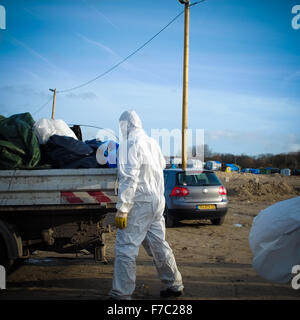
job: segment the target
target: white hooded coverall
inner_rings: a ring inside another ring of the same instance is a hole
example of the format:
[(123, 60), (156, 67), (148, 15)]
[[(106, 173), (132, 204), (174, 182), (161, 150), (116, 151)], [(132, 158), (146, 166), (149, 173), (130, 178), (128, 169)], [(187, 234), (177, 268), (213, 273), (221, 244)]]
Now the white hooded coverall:
[(160, 279), (167, 287), (175, 291), (181, 291), (183, 287), (181, 275), (177, 268), (176, 262), (171, 248), (165, 239), (165, 224), (163, 213), (165, 207), (163, 170), (166, 164), (158, 143), (153, 139), (147, 136), (142, 127), (141, 121), (135, 111), (125, 111), (120, 118), (120, 125), (124, 141), (120, 145), (119, 154), (118, 177), (119, 181), (117, 210), (128, 213), (127, 228), (117, 230), (115, 249), (114, 276), (110, 295), (117, 299), (130, 299), (135, 288), (136, 272), (136, 258), (138, 254), (140, 245), (143, 244), (146, 251), (152, 257)]

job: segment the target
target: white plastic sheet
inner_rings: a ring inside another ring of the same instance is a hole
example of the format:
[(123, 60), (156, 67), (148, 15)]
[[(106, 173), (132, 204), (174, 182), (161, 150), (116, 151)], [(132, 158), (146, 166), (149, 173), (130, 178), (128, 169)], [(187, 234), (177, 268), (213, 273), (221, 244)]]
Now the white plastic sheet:
[(54, 120), (43, 118), (35, 122), (33, 129), (34, 128), (35, 135), (36, 134), (40, 144), (46, 144), (49, 138), (53, 135), (66, 136), (71, 137), (77, 140), (78, 140), (75, 134), (63, 120), (57, 119), (59, 120)]
[(300, 265), (300, 196), (295, 198), (279, 202), (261, 211), (258, 216), (254, 219), (249, 236), (249, 244), (253, 254), (253, 258), (252, 265), (255, 271), (263, 278), (270, 281), (280, 283), (285, 283), (289, 282), (292, 276), (292, 268), (296, 265)]
[(203, 162), (201, 160), (197, 159), (188, 159), (187, 162), (187, 168), (191, 168), (201, 170), (203, 170)]
[(106, 164), (110, 167), (117, 167), (117, 150), (118, 146), (117, 143), (111, 140), (108, 140), (103, 143), (97, 150), (96, 154), (96, 158), (97, 162), (101, 165), (105, 165)]

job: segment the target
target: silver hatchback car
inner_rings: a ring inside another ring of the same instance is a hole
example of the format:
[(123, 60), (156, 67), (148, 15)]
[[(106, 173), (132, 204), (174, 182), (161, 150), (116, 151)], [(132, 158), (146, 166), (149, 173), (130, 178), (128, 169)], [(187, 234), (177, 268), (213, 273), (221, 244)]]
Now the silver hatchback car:
[(228, 206), (227, 191), (213, 171), (204, 170), (204, 171), (191, 170), (187, 169), (186, 171), (177, 168), (175, 169), (164, 169), (165, 193), (166, 206), (164, 214), (166, 222), (166, 227), (173, 227), (177, 221), (184, 220), (209, 219), (215, 225), (221, 225), (224, 221)]

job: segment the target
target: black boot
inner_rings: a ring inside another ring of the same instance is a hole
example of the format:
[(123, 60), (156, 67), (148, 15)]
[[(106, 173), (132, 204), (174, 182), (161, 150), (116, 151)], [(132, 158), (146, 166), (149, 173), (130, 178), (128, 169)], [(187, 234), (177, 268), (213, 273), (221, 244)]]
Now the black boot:
[(177, 297), (181, 296), (183, 292), (181, 291), (175, 291), (168, 288), (168, 289), (160, 291), (160, 297), (163, 298)]

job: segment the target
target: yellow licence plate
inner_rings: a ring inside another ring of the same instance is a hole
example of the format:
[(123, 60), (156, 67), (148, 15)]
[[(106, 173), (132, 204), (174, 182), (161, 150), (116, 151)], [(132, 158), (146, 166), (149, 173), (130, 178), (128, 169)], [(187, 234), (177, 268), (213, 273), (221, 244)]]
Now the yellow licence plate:
[(197, 210), (216, 210), (216, 205), (212, 204), (207, 204), (209, 205), (198, 205), (196, 206)]

